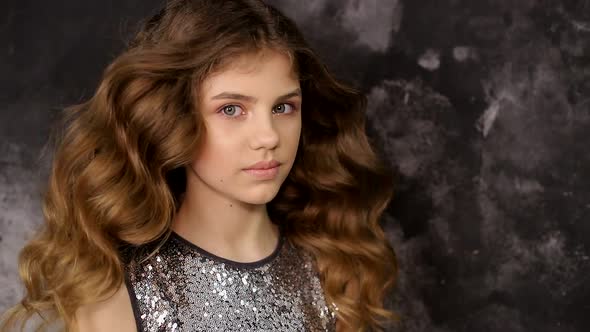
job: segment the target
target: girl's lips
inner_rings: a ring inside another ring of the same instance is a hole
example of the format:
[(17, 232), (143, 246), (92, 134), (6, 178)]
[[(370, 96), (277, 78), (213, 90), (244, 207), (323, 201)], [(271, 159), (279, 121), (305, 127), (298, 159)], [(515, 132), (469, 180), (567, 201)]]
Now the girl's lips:
[(271, 179), (275, 178), (278, 173), (279, 169), (280, 166), (274, 166), (276, 167), (265, 169), (245, 169), (244, 171), (249, 174), (260, 180), (264, 180)]
[(245, 169), (247, 170), (258, 169), (268, 169), (273, 168), (280, 165), (281, 164), (277, 161), (273, 159), (274, 160), (265, 161), (261, 161), (254, 164)]

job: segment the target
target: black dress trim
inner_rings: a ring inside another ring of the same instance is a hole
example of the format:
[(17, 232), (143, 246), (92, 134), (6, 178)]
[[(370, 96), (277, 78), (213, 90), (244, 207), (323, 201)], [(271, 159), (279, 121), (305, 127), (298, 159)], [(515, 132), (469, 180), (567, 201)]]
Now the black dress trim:
[(137, 330), (137, 332), (144, 332), (141, 322), (139, 306), (134, 288), (131, 282), (129, 274), (126, 268), (124, 274), (125, 278), (125, 282), (127, 289), (131, 302), (132, 307), (135, 321)]
[(256, 268), (261, 266), (271, 261), (278, 256), (279, 252), (282, 247), (285, 240), (284, 238), (285, 236), (283, 226), (282, 224), (279, 224), (279, 237), (278, 242), (273, 252), (268, 256), (261, 259), (257, 261), (249, 262), (240, 262), (221, 257), (214, 254), (200, 247), (186, 239), (174, 231), (172, 231), (171, 236), (186, 245), (195, 250), (201, 254), (214, 260), (228, 264), (228, 265), (240, 268)]

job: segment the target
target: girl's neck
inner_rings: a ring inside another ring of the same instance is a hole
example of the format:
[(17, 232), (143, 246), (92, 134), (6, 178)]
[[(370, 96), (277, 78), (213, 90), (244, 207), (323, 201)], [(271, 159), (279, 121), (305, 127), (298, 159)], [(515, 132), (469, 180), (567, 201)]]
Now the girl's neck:
[(185, 198), (172, 223), (172, 230), (190, 242), (220, 257), (239, 262), (247, 262), (256, 261), (268, 256), (273, 252), (279, 239), (279, 230), (278, 225), (274, 224), (268, 216), (265, 205), (245, 209), (237, 204), (232, 207), (223, 208), (210, 205), (206, 207), (202, 206), (195, 206), (194, 202)]

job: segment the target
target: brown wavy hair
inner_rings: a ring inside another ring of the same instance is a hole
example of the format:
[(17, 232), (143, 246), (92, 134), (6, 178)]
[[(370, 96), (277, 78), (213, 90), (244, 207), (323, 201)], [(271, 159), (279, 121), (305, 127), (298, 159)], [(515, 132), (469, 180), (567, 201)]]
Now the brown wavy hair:
[(19, 255), (19, 273), (26, 290), (24, 298), (6, 313), (2, 330), (21, 320), (22, 324), (34, 314), (48, 313), (39, 329), (61, 319), (67, 331), (76, 330), (75, 312), (82, 305), (107, 298), (119, 288), (124, 278), (123, 252), (127, 246), (136, 246), (167, 237), (185, 187), (184, 166), (189, 165), (205, 129), (197, 109), (200, 83), (211, 73), (221, 70), (238, 55), (269, 49), (287, 53), (299, 77), (303, 96), (302, 129), (300, 144), (292, 170), (277, 195), (267, 206), (270, 219), (281, 222), (293, 243), (313, 254), (328, 301), (336, 304), (338, 321), (349, 331), (382, 330), (384, 324), (400, 318), (384, 306), (385, 297), (395, 284), (397, 269), (396, 257), (380, 224), (380, 217), (393, 196), (392, 172), (378, 157), (365, 132), (366, 97), (359, 91), (340, 82), (328, 71), (308, 45), (294, 23), (276, 9), (258, 0), (171, 0), (155, 16), (146, 21), (123, 53), (108, 66), (95, 93), (87, 102), (64, 109), (61, 131), (57, 131), (51, 171), (43, 201), (44, 225)]

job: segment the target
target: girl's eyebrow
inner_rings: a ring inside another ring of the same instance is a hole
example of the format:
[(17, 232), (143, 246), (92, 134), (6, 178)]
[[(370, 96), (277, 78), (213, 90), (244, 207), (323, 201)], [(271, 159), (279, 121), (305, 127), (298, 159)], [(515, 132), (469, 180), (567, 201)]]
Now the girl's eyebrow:
[[(253, 103), (257, 101), (257, 98), (256, 98), (252, 96), (248, 96), (233, 92), (223, 92), (217, 95), (216, 95), (211, 98), (212, 100), (221, 99), (234, 99), (247, 101)], [(285, 94), (278, 97), (277, 100), (282, 100), (297, 96), (301, 97), (301, 91), (299, 87), (291, 92)]]

